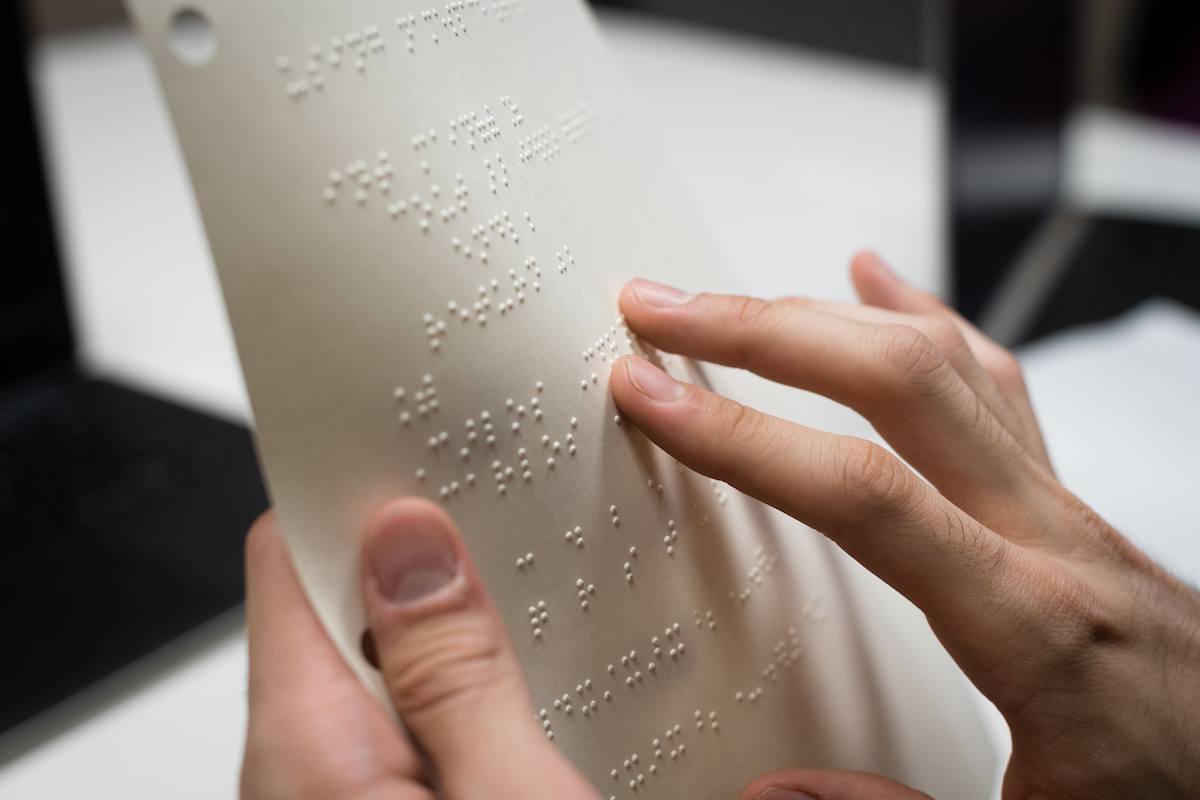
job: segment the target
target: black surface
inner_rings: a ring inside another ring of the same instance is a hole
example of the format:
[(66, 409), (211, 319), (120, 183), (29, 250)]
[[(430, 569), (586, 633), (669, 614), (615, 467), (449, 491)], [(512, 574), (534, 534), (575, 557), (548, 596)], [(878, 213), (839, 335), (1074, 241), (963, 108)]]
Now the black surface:
[(72, 338), (59, 271), (58, 259), (25, 66), (27, 58), (19, 2), (0, 0), (0, 108), (4, 109), (3, 126), (6, 154), (4, 174), (0, 184), (0, 381), (43, 368), (48, 364), (69, 361), (72, 351)]
[(1139, 110), (1179, 122), (1200, 125), (1200, 3), (1195, 0), (1144, 0), (1133, 22), (1135, 29), (1134, 42), (1128, 63), (1123, 71), (1124, 92)]
[(252, 520), (268, 506), (247, 430), (104, 382), (58, 371), (11, 388), (0, 400), (0, 634), (4, 655), (0, 662), (0, 731), (5, 731), (242, 601), (243, 594), (243, 538)]
[(1119, 315), (1151, 297), (1168, 297), (1200, 310), (1200, 228), (1126, 219), (1100, 218), (1093, 221), (1092, 228), (1061, 279), (1040, 310), (1024, 341), (1029, 341), (1075, 325), (1099, 321)]
[(81, 377), (72, 366), (72, 342), (29, 87), (19, 2), (0, 0), (0, 96), (7, 146), (4, 179), (0, 181), (0, 734), (60, 703), (78, 693), (240, 603), (243, 597), (242, 541), (249, 524), (268, 505), (247, 430), (106, 382)]

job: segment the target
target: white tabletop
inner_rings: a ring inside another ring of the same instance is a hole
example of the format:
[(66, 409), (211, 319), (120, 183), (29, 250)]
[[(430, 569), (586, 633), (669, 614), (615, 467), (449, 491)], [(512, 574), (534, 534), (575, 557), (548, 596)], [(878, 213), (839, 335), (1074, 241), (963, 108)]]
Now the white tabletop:
[[(660, 137), (671, 142), (676, 165), (724, 249), (753, 292), (769, 296), (796, 293), (850, 300), (846, 263), (856, 248), (874, 246), (914, 283), (934, 289), (942, 285), (939, 92), (929, 77), (732, 37), (605, 16), (604, 27)], [(88, 368), (232, 418), (249, 419), (248, 406), (203, 232), (149, 62), (127, 30), (47, 41), (36, 53), (35, 70), (75, 318)], [(1179, 569), (1200, 582), (1194, 526), (1200, 499), (1176, 485), (1196, 485), (1196, 468), (1177, 456), (1198, 450), (1200, 427), (1180, 404), (1150, 407), (1145, 397), (1175, 397), (1200, 385), (1200, 323), (1185, 313), (1170, 313), (1164, 328), (1151, 320), (1118, 332), (1077, 362), (1074, 348), (1043, 347), (1031, 358), (1030, 381), (1065, 482)], [(0, 768), (0, 798), (234, 798), (244, 726), (245, 641), (233, 632), (107, 710)], [(1115, 370), (1137, 369), (1112, 410), (1104, 403)], [(1175, 347), (1175, 369), (1156, 371), (1140, 352)], [(1136, 491), (1123, 493), (1122, 476), (1137, 477)], [(1178, 370), (1178, 358), (1191, 359), (1192, 370)], [(1074, 373), (1061, 369), (1062, 360), (1079, 365)]]

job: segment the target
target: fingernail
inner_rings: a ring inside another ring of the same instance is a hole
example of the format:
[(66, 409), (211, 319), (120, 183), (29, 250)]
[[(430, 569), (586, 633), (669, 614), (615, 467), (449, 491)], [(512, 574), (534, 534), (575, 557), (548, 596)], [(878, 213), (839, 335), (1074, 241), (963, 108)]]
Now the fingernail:
[(773, 787), (768, 789), (757, 797), (756, 800), (816, 800), (818, 799), (809, 794), (794, 790), (778, 787)]
[(633, 290), (638, 300), (645, 305), (656, 307), (672, 307), (684, 304), (691, 300), (693, 296), (673, 287), (642, 279), (636, 279), (631, 282)]
[(369, 567), (383, 595), (393, 603), (408, 603), (434, 592), (452, 581), (457, 573), (457, 557), (450, 534), (436, 519), (398, 516), (384, 519), (368, 543), (367, 556)]
[(627, 367), (631, 381), (638, 390), (649, 399), (661, 402), (673, 401), (684, 393), (683, 385), (658, 368), (641, 358), (634, 356), (627, 358)]

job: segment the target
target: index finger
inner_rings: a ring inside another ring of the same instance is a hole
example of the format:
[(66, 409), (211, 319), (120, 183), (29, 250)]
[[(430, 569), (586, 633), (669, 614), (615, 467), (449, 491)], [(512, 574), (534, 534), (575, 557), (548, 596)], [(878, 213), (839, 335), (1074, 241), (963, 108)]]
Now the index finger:
[(644, 434), (683, 464), (703, 474), (725, 482), (820, 531), (941, 624), (958, 628), (979, 623), (973, 598), (987, 598), (989, 606), (1012, 596), (1014, 561), (1025, 553), (955, 507), (886, 450), (866, 440), (820, 432), (763, 413), (692, 385), (679, 382), (643, 359), (627, 355), (614, 364), (609, 383), (617, 404)]

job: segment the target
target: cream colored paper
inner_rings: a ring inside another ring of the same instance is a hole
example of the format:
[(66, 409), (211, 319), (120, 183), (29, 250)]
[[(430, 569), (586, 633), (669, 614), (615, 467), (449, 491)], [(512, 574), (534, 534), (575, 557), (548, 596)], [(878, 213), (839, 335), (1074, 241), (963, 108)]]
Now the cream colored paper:
[[(620, 322), (615, 298), (625, 280), (643, 275), (699, 292), (737, 289), (621, 88), (586, 8), (574, 0), (466, 2), (428, 8), (402, 1), (204, 0), (184, 6), (161, 0), (131, 0), (179, 132), (218, 268), (255, 414), (265, 473), (305, 587), (331, 635), (354, 669), (382, 700), (385, 691), (357, 649), (363, 623), (356, 552), (364, 522), (379, 504), (399, 494), (420, 494), (444, 504), (462, 527), (481, 572), (507, 623), (548, 734), (606, 796), (729, 797), (760, 771), (787, 766), (838, 766), (883, 772), (947, 798), (984, 796), (995, 766), (959, 678), (919, 615), (807, 528), (675, 463), (620, 418), (606, 387), (613, 359), (639, 349)], [(771, 408), (787, 407), (786, 396), (758, 381), (664, 356), (669, 371)], [(209, 22), (216, 44), (184, 27), (172, 41), (172, 21), (186, 8)]]

